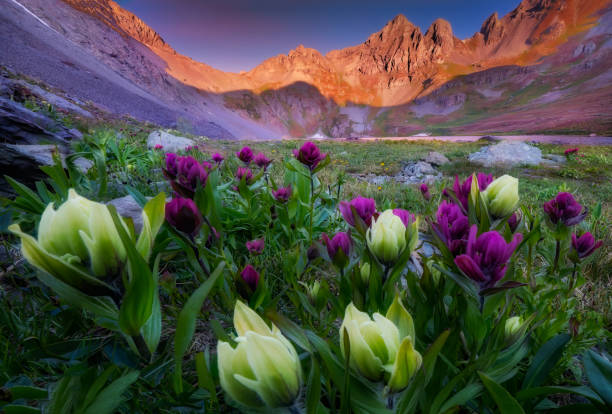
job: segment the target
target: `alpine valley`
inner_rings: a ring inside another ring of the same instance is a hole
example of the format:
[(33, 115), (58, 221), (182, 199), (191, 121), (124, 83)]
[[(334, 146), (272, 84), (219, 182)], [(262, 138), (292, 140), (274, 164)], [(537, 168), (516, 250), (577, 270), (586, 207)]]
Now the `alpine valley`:
[(146, 23), (111, 0), (2, 0), (0, 11), (0, 63), (11, 70), (40, 80), (78, 101), (90, 102), (108, 113), (124, 115), (170, 127), (188, 126), (193, 132), (214, 138), (245, 139), (316, 137), (403, 136), (419, 133), (443, 134), (546, 133), (610, 134), (612, 127), (612, 0), (524, 0), (506, 16), (491, 15), (470, 39), (455, 38), (450, 22), (436, 19), (424, 33), (403, 15), (394, 16), (381, 30), (368, 36), (363, 43), (324, 54), (301, 45), (287, 54), (268, 58), (249, 72), (227, 73), (178, 53)]

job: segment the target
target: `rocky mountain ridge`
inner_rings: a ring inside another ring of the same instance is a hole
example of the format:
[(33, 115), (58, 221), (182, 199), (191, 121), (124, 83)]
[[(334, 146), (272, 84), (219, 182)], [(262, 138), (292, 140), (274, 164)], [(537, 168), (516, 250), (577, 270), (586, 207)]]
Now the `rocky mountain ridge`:
[[(448, 20), (436, 19), (424, 33), (403, 15), (396, 16), (379, 31), (370, 35), (361, 44), (323, 54), (316, 50), (301, 45), (288, 53), (269, 58), (248, 72), (234, 73), (224, 72), (178, 53), (143, 21), (111, 0), (10, 0), (21, 5), (68, 41), (66, 49), (74, 47), (93, 56), (99, 63), (133, 84), (138, 94), (149, 96), (170, 108), (164, 119), (175, 117), (177, 124), (188, 124), (195, 131), (216, 137), (266, 138), (308, 136), (403, 135), (427, 130), (447, 133), (560, 130), (575, 131), (612, 131), (612, 115), (605, 109), (612, 96), (608, 74), (611, 68), (612, 0), (524, 0), (511, 12), (501, 18), (494, 12), (471, 38), (461, 40), (456, 37)], [(30, 74), (32, 61), (1, 52), (0, 61), (16, 64), (15, 70), (41, 77), (38, 70)], [(43, 28), (25, 30), (39, 23), (30, 21), (0, 34), (2, 40), (21, 30), (33, 39), (27, 45), (34, 45)], [(6, 19), (9, 24), (17, 18), (30, 19), (16, 7)], [(531, 118), (531, 113), (539, 113), (542, 125), (526, 124), (520, 120)], [(54, 79), (58, 88), (73, 88), (69, 79), (59, 79), (59, 72)], [(79, 62), (53, 55), (58, 69), (67, 62), (78, 66)], [(160, 116), (149, 117), (156, 123)], [(111, 100), (106, 105), (117, 106)]]

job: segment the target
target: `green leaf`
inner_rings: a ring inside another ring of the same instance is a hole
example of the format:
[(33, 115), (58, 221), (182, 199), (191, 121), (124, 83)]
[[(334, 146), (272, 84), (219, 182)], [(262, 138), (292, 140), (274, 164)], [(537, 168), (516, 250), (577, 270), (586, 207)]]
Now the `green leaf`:
[(22, 197), (26, 203), (27, 208), (33, 213), (38, 214), (42, 214), (46, 207), (46, 206), (37, 194), (29, 188), (9, 176), (5, 175), (4, 178), (18, 195)]
[(314, 356), (310, 356), (311, 364), (306, 392), (306, 410), (307, 414), (317, 414), (318, 408), (320, 402), (321, 386), (321, 382), (320, 371), (318, 363)]
[(44, 399), (48, 398), (48, 393), (47, 389), (37, 387), (27, 386), (13, 386), (8, 389), (10, 393), (11, 399), (10, 401), (21, 399), (30, 399), (28, 400), (37, 399)]
[(118, 330), (118, 321), (119, 315), (117, 307), (110, 297), (104, 296), (96, 297), (88, 295), (79, 291), (48, 274), (45, 272), (41, 272), (36, 275), (40, 281), (49, 287), (64, 301), (68, 304), (85, 310), (93, 313), (96, 317), (110, 320), (116, 322), (117, 326), (116, 330)]
[(594, 390), (596, 391), (608, 407), (612, 410), (612, 364), (609, 360), (598, 354), (592, 350), (588, 350), (583, 357), (584, 370), (589, 381)]
[(429, 382), (434, 370), (436, 361), (438, 356), (444, 345), (450, 333), (450, 329), (449, 329), (441, 333), (436, 340), (430, 346), (425, 353), (423, 357), (423, 367), (425, 374), (425, 385)]
[(142, 327), (150, 317), (152, 313), (154, 299), (156, 294), (157, 284), (147, 263), (137, 250), (133, 242), (125, 230), (118, 215), (114, 206), (109, 205), (108, 208), (118, 233), (126, 250), (128, 261), (129, 280), (127, 282), (126, 291), (123, 298), (119, 313), (119, 323), (122, 331), (131, 336), (139, 335)]
[(84, 414), (112, 414), (122, 401), (121, 395), (128, 389), (130, 385), (138, 379), (139, 375), (139, 371), (133, 371), (114, 381), (100, 392), (94, 401), (87, 408), (84, 412)]
[(557, 386), (546, 386), (542, 387), (537, 387), (519, 391), (516, 395), (517, 400), (522, 401), (531, 399), (537, 397), (544, 397), (553, 394), (576, 394), (595, 402), (603, 404), (603, 402), (599, 396), (592, 390), (588, 387), (584, 386), (573, 387)]
[(482, 392), (482, 385), (475, 383), (468, 385), (459, 391), (455, 393), (452, 397), (447, 400), (438, 412), (444, 413), (454, 407), (462, 406), (463, 405), (477, 396)]
[(571, 337), (567, 334), (561, 334), (552, 338), (541, 347), (536, 354), (526, 374), (522, 385), (522, 389), (526, 389), (538, 386), (543, 382), (561, 357), (564, 349)]
[(190, 344), (195, 330), (195, 325), (196, 319), (206, 298), (219, 277), (223, 272), (225, 266), (225, 262), (220, 262), (209, 278), (193, 292), (185, 304), (178, 317), (174, 343), (175, 373), (175, 379), (178, 393), (182, 392), (182, 359)]
[(508, 391), (489, 377), (484, 372), (478, 372), (479, 375), (485, 387), (499, 408), (501, 414), (525, 414), (524, 411), (520, 405), (511, 395)]
[(215, 383), (209, 369), (204, 352), (199, 352), (195, 354), (195, 358), (196, 370), (198, 378), (198, 383), (199, 387), (208, 390), (211, 399), (217, 404), (216, 390)]
[(147, 260), (148, 260), (154, 240), (165, 218), (165, 193), (161, 192), (157, 196), (153, 198), (144, 206), (142, 214), (143, 222), (143, 228), (136, 244), (138, 252)]
[(308, 338), (301, 327), (277, 312), (271, 309), (265, 311), (266, 317), (276, 325), (282, 332), (285, 335), (301, 348), (309, 352), (313, 352), (313, 350)]
[(2, 413), (7, 414), (39, 414), (41, 413), (40, 409), (23, 405), (19, 405), (9, 404), (1, 407)]

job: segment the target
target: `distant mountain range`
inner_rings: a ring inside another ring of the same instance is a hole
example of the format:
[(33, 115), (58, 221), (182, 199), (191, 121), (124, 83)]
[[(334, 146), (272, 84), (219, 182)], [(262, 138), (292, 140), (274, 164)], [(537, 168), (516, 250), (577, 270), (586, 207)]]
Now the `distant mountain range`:
[[(514, 10), (501, 18), (494, 12), (471, 38), (461, 40), (454, 36), (450, 22), (439, 18), (424, 33), (400, 14), (359, 45), (323, 54), (301, 45), (287, 54), (269, 58), (248, 72), (227, 73), (177, 53), (161, 36), (137, 17), (110, 0), (7, 0), (10, 6), (0, 13), (0, 22), (9, 25), (0, 30), (2, 43), (20, 38), (23, 46), (0, 52), (0, 63), (59, 87), (113, 111), (168, 125), (176, 124), (213, 137), (232, 138), (399, 136), (423, 132), (438, 134), (521, 133), (610, 133), (612, 129), (612, 0), (523, 0)], [(71, 80), (76, 67), (80, 74), (78, 90)], [(36, 64), (52, 66), (48, 73), (36, 69)], [(145, 109), (148, 100), (157, 108), (153, 111)]]

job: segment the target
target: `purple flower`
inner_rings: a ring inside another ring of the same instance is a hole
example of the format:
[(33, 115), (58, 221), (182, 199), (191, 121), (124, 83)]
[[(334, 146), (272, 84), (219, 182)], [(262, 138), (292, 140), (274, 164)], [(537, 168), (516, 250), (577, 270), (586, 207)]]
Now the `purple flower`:
[(250, 147), (246, 146), (236, 153), (236, 155), (240, 160), (246, 164), (249, 164), (253, 159), (253, 152)]
[(360, 218), (365, 222), (367, 226), (370, 226), (373, 215), (376, 213), (376, 207), (375, 200), (370, 198), (365, 198), (360, 196), (355, 198), (351, 202), (341, 201), (339, 204), (339, 209), (348, 224), (355, 227), (355, 223), (351, 207), (353, 207)]
[(165, 205), (165, 216), (166, 220), (171, 226), (184, 233), (194, 235), (199, 232), (203, 220), (200, 212), (195, 204), (191, 199), (178, 197), (173, 199)]
[(393, 212), (394, 215), (400, 217), (405, 227), (407, 227), (416, 220), (414, 214), (410, 213), (409, 211), (402, 209), (394, 209)]
[(246, 167), (239, 167), (236, 172), (236, 177), (240, 182), (244, 177), (246, 184), (250, 184), (253, 178), (253, 175), (250, 169)]
[(160, 144), (156, 144), (154, 147), (155, 150), (158, 150), (163, 149), (163, 145)]
[(431, 195), (428, 188), (427, 184), (423, 183), (420, 186), (420, 190), (423, 197), (426, 201), (429, 201), (431, 199)]
[(298, 150), (293, 150), (293, 153), (296, 159), (306, 166), (311, 170), (315, 169), (318, 164), (326, 157), (326, 154), (322, 154), (317, 146), (313, 142), (308, 141), (302, 145), (302, 147)]
[(586, 208), (583, 212), (583, 206), (576, 201), (571, 193), (563, 192), (559, 192), (555, 198), (543, 204), (543, 208), (552, 223), (556, 224), (560, 222), (567, 226), (572, 226), (578, 224), (586, 217), (587, 212)]
[(223, 155), (222, 155), (219, 153), (215, 153), (212, 155), (212, 159), (215, 163), (220, 164), (224, 159)]
[(210, 172), (211, 171), (213, 167), (212, 164), (206, 161), (203, 161), (201, 164), (204, 169), (208, 172)]
[(437, 235), (448, 248), (454, 256), (463, 253), (467, 244), (469, 229), (469, 223), (468, 219), (463, 213), (460, 207), (453, 203), (446, 201), (442, 201), (438, 208), (436, 215), (436, 222), (431, 224), (432, 231)]
[(269, 165), (272, 161), (266, 157), (266, 155), (262, 153), (258, 153), (254, 158), (254, 162), (257, 166), (266, 170)]
[(483, 289), (494, 287), (496, 283), (504, 277), (506, 270), (508, 261), (522, 239), (522, 234), (515, 234), (511, 242), (507, 243), (501, 235), (495, 231), (486, 232), (477, 237), (477, 226), (473, 225), (470, 229), (467, 246), (466, 253), (458, 256), (454, 259), (455, 263), (464, 274), (479, 284), (480, 288)]
[(338, 232), (331, 240), (324, 232), (322, 235), (322, 239), (327, 249), (328, 254), (333, 263), (340, 268), (342, 268), (348, 264), (349, 259), (351, 252), (352, 242), (349, 234), (342, 232)]
[(263, 251), (265, 246), (265, 243), (263, 238), (259, 238), (261, 239), (256, 239), (249, 241), (246, 242), (246, 247), (248, 251), (252, 254), (256, 255), (260, 255)]
[(282, 203), (284, 203), (288, 201), (291, 196), (292, 192), (292, 187), (290, 186), (286, 186), (288, 187), (279, 187), (276, 191), (272, 191), (272, 194), (276, 200)]
[(178, 182), (184, 187), (192, 191), (196, 189), (198, 182), (202, 185), (204, 185), (208, 176), (207, 172), (201, 164), (195, 159), (192, 157), (188, 156), (186, 157), (180, 157), (178, 164)]
[(242, 270), (241, 275), (242, 278), (246, 283), (252, 291), (255, 291), (259, 282), (260, 277), (259, 273), (255, 270), (253, 266), (249, 264)]
[(173, 180), (176, 176), (178, 172), (178, 162), (182, 157), (177, 156), (177, 154), (173, 153), (166, 153), (165, 160), (166, 167), (165, 170), (166, 174)]
[[(472, 174), (461, 184), (457, 175), (453, 185), (453, 190), (457, 198), (466, 212), (468, 209), (468, 203), (469, 197), (471, 190), (472, 178)], [(478, 186), (480, 191), (484, 191), (493, 180), (493, 176), (491, 174), (487, 174), (479, 172), (477, 175)]]
[(564, 155), (568, 156), (569, 155), (575, 154), (579, 152), (579, 148), (569, 148), (564, 151)]
[(597, 249), (603, 245), (603, 241), (600, 240), (596, 242), (594, 237), (590, 232), (586, 232), (579, 237), (578, 238), (574, 232), (571, 237), (572, 239), (571, 245), (572, 247), (572, 253), (577, 256), (578, 259), (583, 259), (589, 256)]
[(520, 222), (520, 218), (516, 212), (509, 217), (509, 218), (507, 222), (512, 233), (514, 233), (518, 227), (518, 226)]

